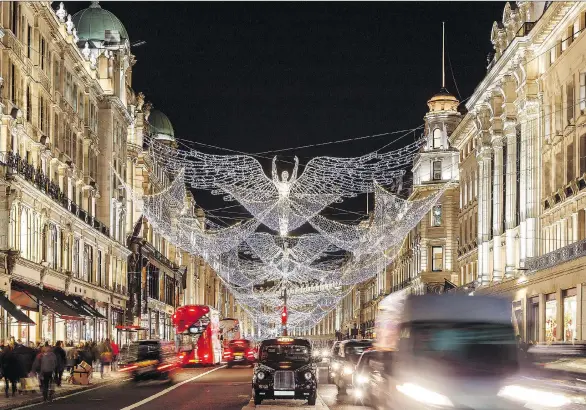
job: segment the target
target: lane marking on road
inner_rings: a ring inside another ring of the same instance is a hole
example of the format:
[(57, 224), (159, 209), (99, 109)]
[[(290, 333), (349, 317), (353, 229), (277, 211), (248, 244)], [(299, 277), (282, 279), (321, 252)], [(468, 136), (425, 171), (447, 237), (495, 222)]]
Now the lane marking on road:
[(129, 406), (123, 408), (120, 410), (131, 410), (141, 406), (164, 395), (173, 390), (187, 383), (191, 382), (204, 376), (210, 373), (226, 367), (226, 365), (222, 365), (222, 366), (212, 369), (201, 374), (195, 376), (189, 379), (185, 380), (166, 389), (149, 397)]
[[(105, 387), (109, 385), (114, 382), (118, 380), (113, 380), (111, 382), (107, 382), (92, 388), (90, 388), (69, 394), (61, 396), (56, 397), (53, 401), (61, 400), (64, 399), (81, 394), (93, 391)], [(14, 408), (13, 410), (19, 410), (39, 406), (46, 404), (45, 402), (37, 402), (39, 403), (34, 403)], [(132, 377), (127, 379), (123, 379), (119, 380), (122, 382), (132, 380)]]

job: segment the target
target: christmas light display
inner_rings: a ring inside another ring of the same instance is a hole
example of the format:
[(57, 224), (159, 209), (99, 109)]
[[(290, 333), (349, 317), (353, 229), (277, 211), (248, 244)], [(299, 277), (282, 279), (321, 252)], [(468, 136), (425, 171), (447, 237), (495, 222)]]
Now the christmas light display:
[[(143, 195), (121, 181), (136, 201), (141, 204), (143, 213), (153, 228), (172, 244), (192, 254), (200, 256), (211, 266), (237, 301), (258, 326), (272, 329), (280, 320), (283, 290), (287, 289), (288, 327), (309, 328), (324, 318), (355, 285), (375, 276), (393, 261), (405, 237), (435, 205), (448, 185), (417, 201), (402, 199), (393, 190), (400, 189), (405, 166), (411, 163), (421, 143), (416, 142), (400, 150), (382, 154), (376, 153), (356, 158), (319, 157), (309, 161), (299, 174), (299, 162), (296, 157), (291, 173), (283, 170), (279, 176), (275, 158), (272, 165), (272, 177), (268, 178), (256, 158), (244, 155), (212, 155), (193, 150), (179, 150), (149, 138), (149, 154), (151, 161), (173, 178), (166, 188), (152, 195)], [(252, 218), (222, 229), (190, 208), (186, 186), (225, 195), (225, 200), (236, 200), (252, 214)], [(374, 210), (367, 218), (356, 224), (337, 222), (320, 214), (324, 208), (345, 198), (374, 191)], [(290, 235), (290, 231), (308, 222), (317, 232), (296, 236)], [(261, 223), (275, 233), (257, 232)]]

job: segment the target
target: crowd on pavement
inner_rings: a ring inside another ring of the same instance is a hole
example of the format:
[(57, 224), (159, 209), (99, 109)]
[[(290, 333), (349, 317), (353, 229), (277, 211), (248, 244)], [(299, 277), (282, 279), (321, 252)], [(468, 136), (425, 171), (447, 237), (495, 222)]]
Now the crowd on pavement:
[[(48, 342), (35, 344), (30, 341), (27, 345), (18, 340), (11, 340), (0, 343), (0, 375), (4, 380), (6, 397), (9, 397), (10, 386), (12, 391), (12, 397), (16, 396), (17, 390), (22, 391), (25, 385), (30, 384), (31, 380), (35, 380), (40, 391), (42, 391), (44, 402), (51, 399), (54, 386), (61, 387), (64, 372), (68, 372), (70, 377), (76, 367), (84, 362), (100, 372), (100, 376), (103, 378), (105, 369), (115, 370), (118, 357), (120, 352), (118, 345), (114, 342), (106, 339), (100, 343), (90, 341), (80, 343), (75, 347), (72, 342), (65, 345), (62, 341), (58, 341), (52, 346)], [(21, 389), (16, 386), (20, 383)]]

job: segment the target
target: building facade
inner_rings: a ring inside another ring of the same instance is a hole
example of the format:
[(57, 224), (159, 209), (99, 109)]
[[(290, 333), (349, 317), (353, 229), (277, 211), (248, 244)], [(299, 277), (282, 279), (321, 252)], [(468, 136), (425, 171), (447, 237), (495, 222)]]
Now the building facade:
[[(467, 175), (477, 175), (474, 197), (463, 198), (462, 217), (477, 213), (476, 242), (460, 252), (460, 274), (465, 282), (473, 280), (478, 292), (505, 295), (513, 300), (513, 319), (518, 333), (527, 341), (543, 342), (583, 340), (584, 324), (582, 318), (582, 284), (586, 279), (583, 267), (585, 254), (584, 173), (586, 169), (586, 133), (583, 128), (586, 93), (586, 64), (583, 60), (586, 44), (584, 37), (586, 5), (579, 2), (519, 2), (505, 5), (502, 21), (494, 24), (491, 35), (495, 50), (486, 76), (467, 103), (468, 113), (452, 137), (453, 144), (461, 151), (461, 167)], [(477, 253), (477, 265), (468, 257)]]
[(135, 61), (130, 48), (130, 39), (121, 21), (96, 2), (71, 16), (62, 2), (55, 11), (48, 2), (3, 2), (0, 6), (0, 203), (0, 243), (1, 339), (12, 337), (26, 342), (100, 340), (110, 336), (123, 343), (133, 337), (174, 338), (170, 318), (177, 306), (189, 303), (208, 304), (233, 317), (239, 309), (225, 291), (213, 270), (199, 259), (169, 244), (141, 217), (140, 206), (127, 191), (121, 181), (133, 186), (141, 185), (141, 192), (152, 193), (169, 183), (165, 175), (158, 181), (142, 142), (142, 134), (148, 130), (173, 143), (174, 133), (168, 117), (144, 104), (144, 96), (133, 91), (131, 82)]
[[(446, 204), (458, 222), (436, 236), (433, 214), (408, 235), (396, 259), (389, 268), (392, 292), (408, 287), (420, 289), (430, 265), (438, 266), (442, 252), (442, 274), (427, 282), (439, 282), (442, 277), (471, 295), (482, 293), (506, 296), (512, 300), (512, 316), (517, 332), (525, 341), (544, 342), (584, 340), (586, 329), (584, 295), (586, 252), (586, 130), (586, 62), (583, 57), (586, 50), (586, 4), (579, 2), (519, 2), (506, 4), (500, 21), (494, 23), (490, 36), (495, 49), (489, 60), (487, 73), (465, 105), (466, 115), (457, 115), (457, 101), (449, 101), (451, 117), (444, 133), (448, 155), (456, 153), (459, 187), (448, 200), (445, 195), (440, 202), (443, 217)], [(420, 158), (428, 157), (429, 144), (434, 144), (435, 138), (429, 127), (434, 110), (430, 109), (426, 122), (427, 147)], [(423, 191), (414, 166), (414, 199)], [(441, 246), (442, 239), (450, 246), (429, 253), (422, 244)], [(431, 169), (420, 174), (435, 174), (432, 161)]]

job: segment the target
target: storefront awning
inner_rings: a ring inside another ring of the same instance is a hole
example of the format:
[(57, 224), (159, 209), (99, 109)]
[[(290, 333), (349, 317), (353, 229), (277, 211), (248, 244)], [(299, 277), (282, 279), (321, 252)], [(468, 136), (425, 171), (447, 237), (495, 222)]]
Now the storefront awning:
[(76, 310), (80, 311), (83, 315), (100, 319), (108, 319), (80, 297), (71, 295), (66, 298), (75, 306)]
[(63, 319), (82, 320), (83, 318), (79, 311), (64, 302), (67, 297), (64, 293), (48, 289), (41, 289), (34, 286), (19, 282), (12, 282), (12, 289), (25, 293), (30, 297)]
[(17, 321), (23, 323), (35, 325), (35, 322), (31, 319), (11, 302), (4, 294), (0, 294), (0, 306), (5, 309), (7, 313)]

